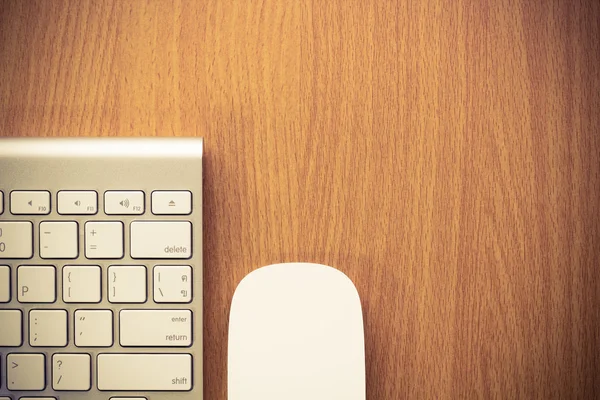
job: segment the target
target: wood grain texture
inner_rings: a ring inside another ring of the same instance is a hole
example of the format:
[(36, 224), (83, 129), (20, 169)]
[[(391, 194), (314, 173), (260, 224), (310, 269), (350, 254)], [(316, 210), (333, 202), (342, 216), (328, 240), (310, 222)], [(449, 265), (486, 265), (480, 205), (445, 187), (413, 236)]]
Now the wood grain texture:
[(592, 0), (404, 1), (347, 0), (175, 1), (5, 1), (0, 2), (0, 136), (199, 135), (206, 138), (205, 241), (205, 398), (226, 399), (227, 318), (231, 297), (238, 282), (251, 270), (271, 263), (300, 260), (330, 264), (350, 275), (362, 296), (366, 331), (368, 399), (515, 398), (600, 398), (600, 3)]

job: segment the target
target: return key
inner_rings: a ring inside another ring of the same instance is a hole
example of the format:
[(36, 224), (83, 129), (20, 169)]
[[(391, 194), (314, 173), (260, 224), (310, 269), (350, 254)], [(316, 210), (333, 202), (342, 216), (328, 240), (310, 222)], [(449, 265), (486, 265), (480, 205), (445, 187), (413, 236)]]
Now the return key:
[(192, 314), (190, 310), (122, 310), (120, 313), (120, 345), (126, 347), (146, 346), (169, 347), (187, 347), (192, 345)]

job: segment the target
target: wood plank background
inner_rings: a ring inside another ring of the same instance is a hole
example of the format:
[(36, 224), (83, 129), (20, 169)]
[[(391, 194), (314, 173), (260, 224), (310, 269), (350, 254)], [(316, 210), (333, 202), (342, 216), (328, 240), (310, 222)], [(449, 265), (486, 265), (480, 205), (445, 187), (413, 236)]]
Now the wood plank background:
[(354, 280), (362, 297), (366, 327), (368, 399), (515, 398), (600, 398), (600, 2), (592, 0), (407, 0), (389, 0), (23, 1), (0, 1), (0, 136), (145, 136), (198, 135), (206, 138), (205, 247), (205, 398), (226, 399), (227, 318), (231, 297), (238, 282), (251, 270), (272, 263), (298, 260), (325, 263), (341, 269)]

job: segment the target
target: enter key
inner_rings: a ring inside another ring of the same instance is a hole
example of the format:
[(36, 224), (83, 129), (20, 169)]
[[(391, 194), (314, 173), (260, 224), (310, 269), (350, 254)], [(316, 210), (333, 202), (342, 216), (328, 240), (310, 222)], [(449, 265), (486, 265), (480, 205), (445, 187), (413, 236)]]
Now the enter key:
[(192, 345), (192, 312), (189, 310), (122, 310), (120, 313), (120, 345), (126, 347), (150, 346), (157, 347), (188, 347)]

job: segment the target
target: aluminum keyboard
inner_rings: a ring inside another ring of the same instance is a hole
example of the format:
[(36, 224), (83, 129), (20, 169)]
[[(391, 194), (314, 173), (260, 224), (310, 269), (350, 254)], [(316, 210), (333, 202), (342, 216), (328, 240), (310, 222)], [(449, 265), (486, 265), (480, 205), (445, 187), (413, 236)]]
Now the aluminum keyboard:
[(128, 399), (202, 399), (202, 140), (161, 138), (24, 139), (0, 139), (0, 400), (33, 399)]

